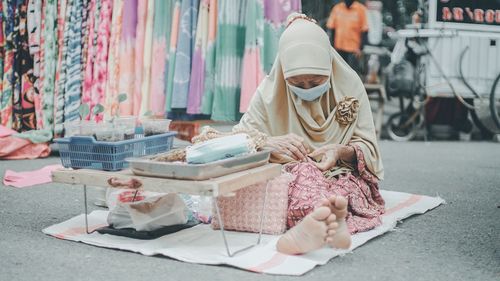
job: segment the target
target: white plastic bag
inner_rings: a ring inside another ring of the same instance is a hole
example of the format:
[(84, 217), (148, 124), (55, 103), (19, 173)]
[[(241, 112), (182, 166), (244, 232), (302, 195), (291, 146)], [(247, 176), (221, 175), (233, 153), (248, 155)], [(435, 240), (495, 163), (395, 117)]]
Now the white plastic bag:
[(175, 193), (167, 194), (153, 193), (130, 190), (120, 190), (108, 193), (107, 199), (110, 210), (107, 220), (109, 224), (118, 229), (125, 228), (133, 228), (138, 231), (152, 231), (167, 226), (187, 223), (188, 219), (188, 210), (183, 200)]

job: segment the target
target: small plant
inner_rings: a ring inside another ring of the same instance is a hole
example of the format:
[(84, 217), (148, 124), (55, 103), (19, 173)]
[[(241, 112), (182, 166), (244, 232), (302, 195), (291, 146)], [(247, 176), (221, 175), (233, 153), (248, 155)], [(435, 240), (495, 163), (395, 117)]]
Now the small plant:
[[(79, 108), (79, 112), (81, 119), (81, 120), (85, 120), (90, 113), (90, 108), (88, 104), (81, 104)], [(92, 115), (90, 117), (91, 119), (101, 113), (104, 112), (104, 106), (103, 106), (100, 104), (96, 104), (93, 109), (92, 111)]]

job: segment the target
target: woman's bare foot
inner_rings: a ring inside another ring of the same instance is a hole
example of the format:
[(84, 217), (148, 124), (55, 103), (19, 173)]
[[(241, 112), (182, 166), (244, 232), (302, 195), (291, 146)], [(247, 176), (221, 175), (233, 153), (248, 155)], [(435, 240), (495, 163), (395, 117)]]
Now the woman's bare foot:
[(277, 250), (282, 253), (291, 255), (296, 254), (301, 254), (321, 248), (326, 245), (327, 242), (331, 241), (335, 233), (335, 229), (339, 226), (337, 222), (334, 214), (332, 214), (331, 209), (326, 207), (318, 207), (313, 212), (308, 215), (297, 225), (286, 232), (277, 242)]
[(330, 246), (334, 248), (344, 249), (348, 249), (351, 245), (351, 236), (348, 230), (347, 225), (345, 219), (347, 215), (347, 207), (348, 203), (347, 199), (341, 196), (332, 196), (328, 199), (324, 199), (321, 203), (321, 206), (328, 207), (335, 216), (338, 227), (335, 234), (328, 237), (327, 241)]

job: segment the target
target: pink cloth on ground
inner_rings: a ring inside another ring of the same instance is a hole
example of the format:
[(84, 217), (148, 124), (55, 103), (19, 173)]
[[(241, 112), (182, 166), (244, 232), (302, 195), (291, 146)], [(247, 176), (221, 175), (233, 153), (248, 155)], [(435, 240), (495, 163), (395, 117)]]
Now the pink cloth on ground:
[(306, 215), (313, 211), (323, 198), (327, 198), (333, 195), (341, 195), (348, 199), (348, 214), (346, 220), (350, 234), (361, 232), (372, 229), (381, 224), (381, 216), (385, 210), (385, 203), (379, 192), (378, 183), (378, 179), (367, 170), (363, 154), (360, 148), (356, 145), (352, 145), (356, 151), (357, 161), (357, 170), (352, 173), (341, 175), (337, 178), (329, 179), (325, 178), (320, 170), (313, 163), (293, 163), (286, 165), (285, 170), (297, 177), (290, 183), (288, 196), (289, 200), (288, 208), (287, 227), (291, 228), (301, 221)]
[(17, 172), (9, 170), (6, 170), (3, 180), (3, 184), (7, 186), (11, 186), (19, 188), (40, 184), (52, 182), (52, 178), (51, 177), (52, 171), (64, 168), (59, 164), (54, 165), (49, 165), (42, 168), (38, 170), (33, 171), (21, 172)]
[(47, 143), (43, 143), (35, 144), (30, 141), (26, 139), (18, 138), (11, 135), (17, 132), (10, 129), (4, 126), (0, 126), (0, 159), (14, 160), (15, 159), (33, 159), (41, 157), (47, 157), (51, 151), (49, 146)]

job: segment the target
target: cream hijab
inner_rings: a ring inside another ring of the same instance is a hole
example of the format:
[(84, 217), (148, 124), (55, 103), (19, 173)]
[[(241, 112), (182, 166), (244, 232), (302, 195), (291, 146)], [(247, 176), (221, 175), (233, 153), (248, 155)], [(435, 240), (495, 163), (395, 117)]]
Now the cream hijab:
[[(305, 143), (311, 147), (318, 148), (327, 144), (356, 144), (362, 149), (368, 169), (381, 180), (383, 177), (383, 167), (377, 142), (373, 120), (367, 95), (359, 76), (354, 72), (331, 46), (327, 34), (317, 25), (308, 19), (296, 19), (284, 31), (279, 42), (279, 53), (269, 74), (259, 86), (251, 102), (250, 107), (234, 130), (257, 130), (271, 136), (279, 136), (293, 133), (304, 138)], [(294, 76), (304, 74), (314, 74), (330, 76), (331, 87), (328, 93), (321, 96), (319, 100), (310, 102), (302, 100), (290, 91), (284, 79)], [(336, 115), (339, 106), (345, 98), (355, 98), (359, 103), (359, 108), (354, 120), (349, 124), (340, 124)], [(331, 172), (339, 174), (353, 169), (347, 166), (337, 167)], [(281, 163), (289, 162), (293, 159), (282, 159)]]

